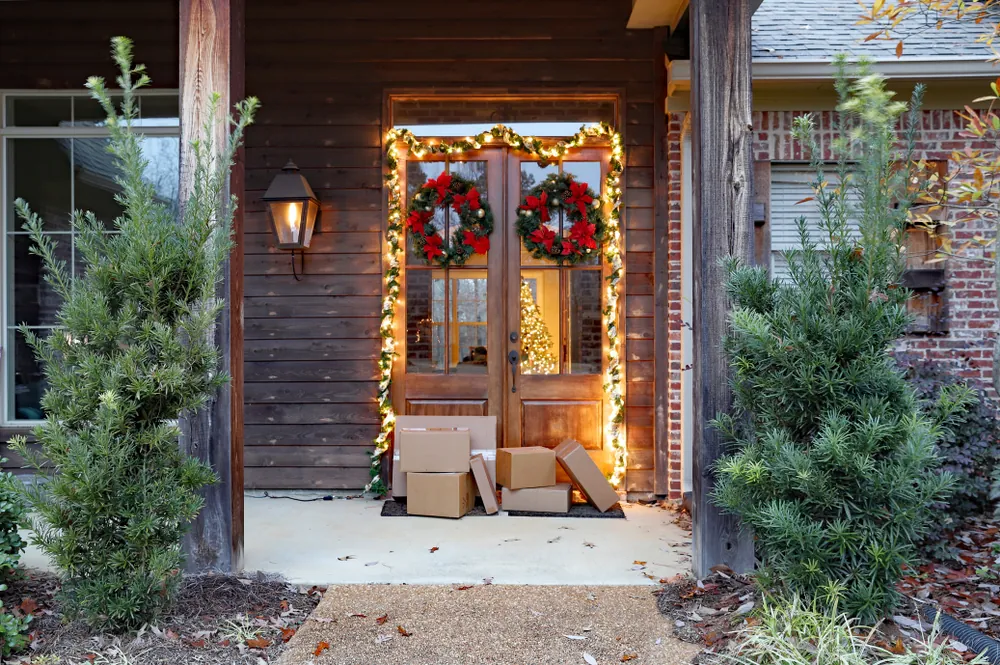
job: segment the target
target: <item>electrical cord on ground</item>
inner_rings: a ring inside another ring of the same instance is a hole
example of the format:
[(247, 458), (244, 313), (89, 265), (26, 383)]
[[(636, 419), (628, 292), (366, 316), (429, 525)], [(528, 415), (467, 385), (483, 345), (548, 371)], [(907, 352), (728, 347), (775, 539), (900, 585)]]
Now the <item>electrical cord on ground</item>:
[(326, 495), (318, 497), (311, 497), (307, 498), (283, 495), (273, 495), (266, 491), (261, 495), (247, 494), (248, 498), (256, 498), (285, 499), (300, 502), (310, 502), (323, 501), (344, 500), (364, 498), (363, 494), (339, 496), (331, 495)]

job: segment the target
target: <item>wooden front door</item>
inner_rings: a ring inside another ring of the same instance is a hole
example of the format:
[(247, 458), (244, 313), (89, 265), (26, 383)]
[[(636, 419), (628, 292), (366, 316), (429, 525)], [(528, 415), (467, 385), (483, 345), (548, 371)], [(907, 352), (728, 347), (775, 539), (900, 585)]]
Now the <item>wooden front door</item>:
[[(608, 162), (606, 150), (585, 148), (560, 164), (541, 165), (501, 146), (455, 156), (417, 159), (402, 155), (401, 166), (408, 202), (422, 183), (447, 171), (473, 180), (492, 209), (496, 221), (487, 257), (475, 256), (463, 266), (444, 268), (430, 265), (407, 244), (403, 286), (400, 357), (393, 383), (397, 413), (408, 415), (497, 415), (499, 446), (543, 445), (553, 447), (569, 436), (582, 442), (603, 465), (610, 464), (610, 455), (604, 455), (602, 435), (606, 410), (601, 383), (606, 349), (602, 318), (605, 267), (598, 252), (588, 264), (567, 268), (526, 254), (514, 227), (523, 194), (551, 173), (569, 172), (598, 192), (603, 184)], [(451, 212), (438, 210), (434, 221), (451, 236)], [(554, 230), (561, 232), (561, 220), (553, 220)]]
[[(606, 407), (602, 386), (606, 352), (603, 318), (604, 266), (600, 252), (594, 252), (589, 260), (575, 266), (561, 266), (546, 259), (535, 259), (524, 248), (514, 226), (518, 205), (531, 189), (552, 173), (569, 172), (580, 182), (586, 183), (597, 193), (601, 193), (608, 166), (607, 152), (600, 149), (582, 149), (560, 163), (542, 165), (511, 151), (507, 161), (507, 197), (513, 204), (507, 214), (507, 319), (510, 327), (506, 339), (508, 354), (517, 351), (517, 364), (506, 392), (507, 446), (534, 445), (554, 447), (567, 438), (577, 439), (605, 469), (610, 467), (611, 457), (604, 452), (603, 436)], [(569, 225), (562, 214), (547, 223), (554, 232), (569, 235)]]

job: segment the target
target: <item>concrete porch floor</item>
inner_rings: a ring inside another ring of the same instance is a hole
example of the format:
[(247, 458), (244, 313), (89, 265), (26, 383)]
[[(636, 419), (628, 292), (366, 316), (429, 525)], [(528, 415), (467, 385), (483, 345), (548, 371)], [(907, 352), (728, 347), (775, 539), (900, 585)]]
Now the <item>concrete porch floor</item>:
[[(382, 501), (358, 498), (308, 502), (262, 497), (260, 492), (248, 492), (245, 501), (245, 570), (280, 574), (291, 583), (313, 585), (382, 583), (399, 584), (474, 584), (490, 577), (495, 584), (542, 585), (653, 585), (660, 579), (690, 571), (690, 534), (674, 523), (674, 514), (658, 507), (639, 504), (623, 505), (627, 519), (552, 518), (548, 517), (476, 516), (455, 520), (415, 517), (380, 517)], [(22, 558), (22, 566), (50, 569), (47, 559), (31, 546)], [(273, 491), (274, 495), (307, 498), (320, 494)]]

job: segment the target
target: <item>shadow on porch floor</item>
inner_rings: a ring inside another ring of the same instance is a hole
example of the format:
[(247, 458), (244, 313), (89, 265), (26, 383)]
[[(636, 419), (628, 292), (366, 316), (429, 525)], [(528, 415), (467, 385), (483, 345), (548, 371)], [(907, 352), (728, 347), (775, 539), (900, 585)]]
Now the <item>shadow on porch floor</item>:
[[(321, 585), (379, 583), (434, 584), (473, 584), (490, 577), (497, 584), (546, 585), (645, 585), (690, 569), (690, 534), (674, 523), (674, 513), (654, 506), (631, 504), (623, 506), (628, 519), (604, 519), (496, 516), (469, 516), (459, 520), (412, 517), (380, 517), (382, 501), (363, 499), (303, 502), (287, 499), (259, 498), (261, 493), (251, 492), (246, 497), (245, 546), (245, 570), (279, 573), (293, 583)], [(272, 492), (302, 498), (309, 494)]]

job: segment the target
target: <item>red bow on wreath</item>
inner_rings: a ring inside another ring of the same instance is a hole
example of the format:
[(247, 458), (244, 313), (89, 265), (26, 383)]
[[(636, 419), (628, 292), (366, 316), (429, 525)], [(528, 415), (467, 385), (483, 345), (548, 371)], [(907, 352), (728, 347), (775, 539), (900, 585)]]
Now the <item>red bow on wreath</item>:
[(429, 222), (432, 216), (432, 212), (423, 212), (415, 210), (410, 212), (410, 214), (406, 221), (406, 226), (413, 232), (424, 236), (424, 225)]
[(438, 195), (437, 201), (440, 203), (444, 200), (448, 192), (447, 191), (451, 184), (452, 178), (448, 173), (443, 173), (436, 179), (429, 179), (423, 187), (435, 189)]
[(567, 207), (576, 205), (582, 217), (587, 218), (587, 213), (586, 206), (594, 201), (593, 197), (587, 194), (588, 185), (585, 183), (570, 182), (570, 195), (565, 200)]
[(580, 250), (587, 249), (596, 249), (596, 242), (594, 238), (594, 234), (596, 230), (596, 225), (582, 220), (574, 224), (571, 228), (570, 235), (570, 239), (574, 241)]
[(490, 245), (488, 236), (478, 237), (471, 231), (465, 231), (463, 241), (464, 244), (472, 248), (475, 254), (487, 254)]
[(428, 261), (443, 255), (442, 245), (443, 239), (439, 234), (425, 236), (425, 242), (424, 251)]
[(547, 202), (547, 194), (544, 190), (539, 197), (528, 195), (525, 200), (525, 204), (519, 207), (523, 210), (539, 211), (540, 215), (540, 221), (544, 223), (550, 220), (550, 217)]
[(460, 212), (461, 205), (464, 203), (468, 203), (470, 210), (476, 210), (480, 209), (480, 194), (476, 188), (470, 188), (466, 195), (456, 194), (453, 199), (453, 208), (455, 212)]
[[(556, 233), (546, 226), (541, 226), (529, 235), (530, 240), (545, 247), (547, 252), (551, 252), (553, 244), (556, 238)], [(543, 192), (542, 197), (546, 196)]]

